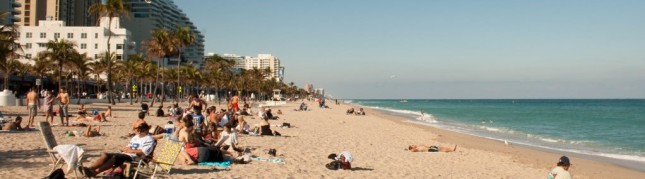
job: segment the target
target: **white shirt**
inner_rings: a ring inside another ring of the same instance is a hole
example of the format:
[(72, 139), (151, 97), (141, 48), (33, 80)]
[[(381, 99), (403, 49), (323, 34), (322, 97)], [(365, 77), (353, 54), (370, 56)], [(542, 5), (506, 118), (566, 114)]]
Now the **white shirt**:
[(339, 160), (340, 160), (340, 157), (343, 156), (344, 156), (346, 161), (351, 163), (353, 160), (352, 156), (351, 155), (348, 151), (344, 151), (342, 152), (334, 159)]
[(214, 145), (219, 146), (222, 144), (225, 144), (231, 146), (235, 143), (237, 143), (237, 136), (235, 132), (227, 133), (226, 131), (222, 131), (220, 134), (220, 138), (216, 144)]
[[(155, 140), (149, 135), (143, 136), (145, 137), (140, 137), (139, 135), (135, 135), (130, 141), (131, 142), (127, 145), (132, 149), (137, 150), (142, 150), (145, 156), (147, 156), (152, 153), (153, 149), (154, 151)], [(136, 158), (136, 154), (132, 153), (122, 153), (131, 156), (133, 159)]]
[(553, 178), (555, 179), (570, 179), (572, 178), (569, 172), (563, 169), (562, 167), (558, 166), (551, 170), (550, 174), (556, 177)]

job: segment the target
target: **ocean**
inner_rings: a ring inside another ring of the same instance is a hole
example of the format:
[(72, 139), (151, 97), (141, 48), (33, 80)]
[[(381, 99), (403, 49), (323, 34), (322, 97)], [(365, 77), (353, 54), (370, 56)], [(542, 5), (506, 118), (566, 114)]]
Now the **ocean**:
[(409, 122), (426, 125), (487, 138), (559, 152), (569, 153), (613, 159), (613, 163), (629, 165), (640, 165), (636, 168), (643, 170), (645, 163), (645, 100), (641, 99), (517, 99), (481, 100), (444, 100), (422, 99), (394, 100), (346, 100), (346, 102), (410, 118)]

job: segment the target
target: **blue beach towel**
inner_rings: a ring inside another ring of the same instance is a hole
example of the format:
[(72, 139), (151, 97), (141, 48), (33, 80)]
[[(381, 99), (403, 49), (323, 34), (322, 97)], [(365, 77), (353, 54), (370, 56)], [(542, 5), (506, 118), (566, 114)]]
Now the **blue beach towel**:
[(222, 162), (202, 162), (197, 164), (200, 166), (210, 166), (224, 168), (228, 168), (232, 164), (232, 160), (230, 159), (226, 159)]

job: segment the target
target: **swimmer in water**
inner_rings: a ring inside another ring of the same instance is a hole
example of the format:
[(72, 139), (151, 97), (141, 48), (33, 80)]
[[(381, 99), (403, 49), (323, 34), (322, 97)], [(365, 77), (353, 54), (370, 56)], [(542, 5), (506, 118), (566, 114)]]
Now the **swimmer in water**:
[(484, 120), (482, 120), (482, 124), (486, 124), (486, 121)]
[(495, 122), (492, 120), (490, 120), (489, 123), (491, 123), (491, 124)]

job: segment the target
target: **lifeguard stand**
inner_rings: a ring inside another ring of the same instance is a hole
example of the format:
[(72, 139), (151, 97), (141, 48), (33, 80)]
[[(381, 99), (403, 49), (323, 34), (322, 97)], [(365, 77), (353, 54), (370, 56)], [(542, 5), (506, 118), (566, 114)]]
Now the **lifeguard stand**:
[(282, 99), (281, 90), (279, 89), (274, 89), (273, 92), (273, 98), (276, 100), (280, 100)]

